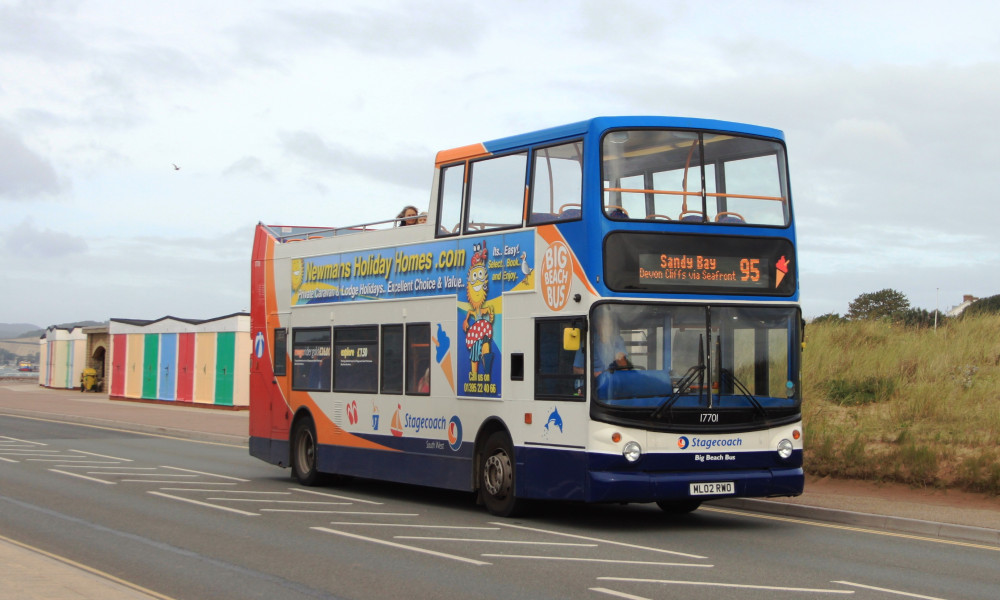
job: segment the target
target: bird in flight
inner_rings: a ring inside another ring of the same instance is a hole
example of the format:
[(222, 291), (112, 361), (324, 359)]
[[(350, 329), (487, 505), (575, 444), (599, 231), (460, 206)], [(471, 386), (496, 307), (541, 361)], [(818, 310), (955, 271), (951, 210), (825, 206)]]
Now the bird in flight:
[(175, 164), (172, 164), (174, 170), (180, 170), (180, 167)]

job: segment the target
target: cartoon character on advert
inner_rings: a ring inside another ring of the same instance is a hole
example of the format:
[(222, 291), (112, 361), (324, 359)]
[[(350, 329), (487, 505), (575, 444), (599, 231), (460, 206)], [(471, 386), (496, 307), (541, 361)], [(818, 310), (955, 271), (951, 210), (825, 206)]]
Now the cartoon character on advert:
[(486, 374), (490, 372), (494, 358), (491, 349), (494, 316), (492, 307), (485, 305), (488, 294), (487, 248), (485, 242), (474, 244), (467, 284), (467, 297), (471, 307), (462, 323), (462, 327), (466, 337), (466, 346), (469, 352), (472, 373), (477, 374), (481, 372)]

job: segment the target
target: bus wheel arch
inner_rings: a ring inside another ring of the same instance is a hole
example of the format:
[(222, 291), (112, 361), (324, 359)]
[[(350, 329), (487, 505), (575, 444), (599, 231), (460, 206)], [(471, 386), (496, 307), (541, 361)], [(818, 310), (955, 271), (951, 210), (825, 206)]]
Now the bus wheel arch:
[(509, 433), (503, 425), (497, 422), (485, 424), (476, 437), (475, 481), (479, 500), (491, 514), (503, 517), (513, 517), (523, 512), (525, 504), (523, 499), (516, 497), (516, 461), (513, 444)]
[(314, 419), (308, 409), (302, 409), (296, 413), (290, 429), (289, 448), (289, 464), (292, 470), (292, 476), (301, 484), (307, 486), (315, 486), (320, 484), (320, 473), (318, 467), (318, 444)]

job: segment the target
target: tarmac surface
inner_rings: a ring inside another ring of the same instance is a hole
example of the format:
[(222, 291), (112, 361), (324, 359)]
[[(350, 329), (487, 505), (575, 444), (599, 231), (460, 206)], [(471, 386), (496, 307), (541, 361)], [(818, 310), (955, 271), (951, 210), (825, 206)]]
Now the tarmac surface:
[[(1000, 499), (953, 491), (911, 489), (905, 486), (821, 479), (810, 479), (800, 497), (776, 499), (736, 499), (713, 501), (712, 505), (739, 509), (789, 518), (843, 524), (862, 528), (892, 531), (910, 535), (1000, 546)], [(184, 438), (247, 445), (248, 413), (244, 410), (220, 410), (202, 406), (110, 400), (105, 394), (85, 394), (78, 391), (46, 389), (29, 380), (0, 380), (0, 414), (51, 419)], [(102, 600), (168, 598), (83, 565), (5, 537), (0, 528), (0, 600)]]

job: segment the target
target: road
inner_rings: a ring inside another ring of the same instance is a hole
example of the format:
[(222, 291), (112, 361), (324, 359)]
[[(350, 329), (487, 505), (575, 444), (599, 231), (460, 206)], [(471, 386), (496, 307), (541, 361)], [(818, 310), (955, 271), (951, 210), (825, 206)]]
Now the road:
[(246, 448), (21, 417), (0, 416), (0, 535), (89, 566), (170, 598), (327, 598), (374, 599), (474, 597), (479, 598), (716, 598), (763, 599), (811, 597), (997, 599), (1000, 588), (1000, 548), (756, 514), (707, 506), (688, 516), (670, 518), (651, 505), (603, 506), (540, 504), (526, 519), (506, 520), (491, 517), (466, 494), (359, 480), (343, 487), (303, 488), (290, 481), (288, 472), (248, 457)]

